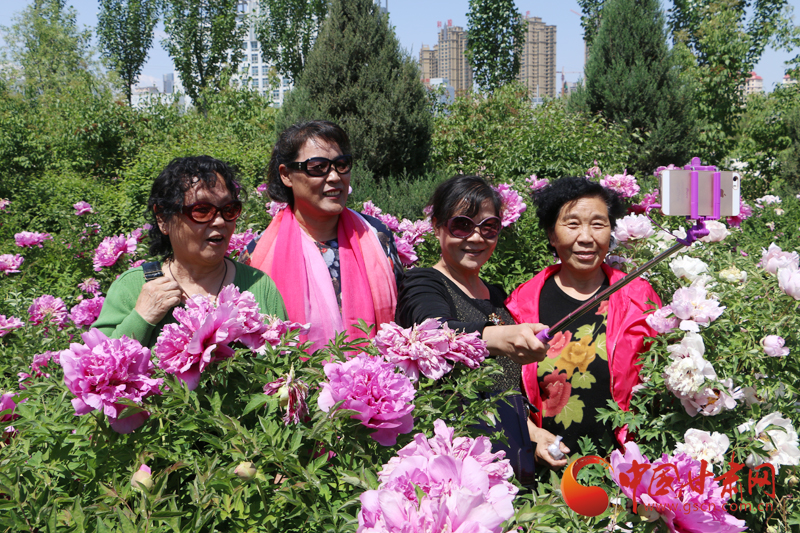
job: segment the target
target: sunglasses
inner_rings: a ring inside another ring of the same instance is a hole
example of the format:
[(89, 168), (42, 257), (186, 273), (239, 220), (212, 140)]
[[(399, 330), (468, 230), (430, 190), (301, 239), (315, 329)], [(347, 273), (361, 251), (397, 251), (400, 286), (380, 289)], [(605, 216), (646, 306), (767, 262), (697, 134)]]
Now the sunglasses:
[(497, 237), (502, 227), (500, 219), (495, 216), (487, 217), (477, 225), (471, 218), (464, 216), (457, 216), (448, 220), (446, 227), (451, 235), (456, 238), (463, 239), (469, 238), (478, 227), (481, 236), (485, 239), (490, 240)]
[(238, 200), (234, 200), (221, 207), (215, 205), (207, 202), (197, 202), (182, 208), (182, 212), (193, 221), (196, 223), (201, 224), (210, 222), (216, 218), (218, 211), (222, 216), (223, 220), (227, 222), (232, 222), (238, 219), (242, 211), (242, 202)]
[(346, 154), (333, 159), (333, 160), (322, 157), (314, 157), (302, 162), (293, 162), (285, 164), (287, 168), (304, 171), (308, 175), (314, 177), (320, 177), (327, 176), (332, 165), (338, 174), (346, 174), (350, 172), (352, 168), (352, 164), (353, 160), (352, 155)]

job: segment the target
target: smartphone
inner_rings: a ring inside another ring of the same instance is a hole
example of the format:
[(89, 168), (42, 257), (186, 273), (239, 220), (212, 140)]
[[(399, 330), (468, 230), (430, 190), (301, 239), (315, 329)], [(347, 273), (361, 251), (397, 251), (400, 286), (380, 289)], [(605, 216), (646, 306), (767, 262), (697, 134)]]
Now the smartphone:
[[(661, 209), (663, 214), (673, 216), (691, 216), (691, 170), (663, 170), (659, 179), (659, 187), (661, 198)], [(740, 208), (741, 176), (738, 172), (727, 171), (720, 171), (720, 217), (739, 216)], [(713, 188), (713, 171), (698, 171), (698, 216), (713, 216), (714, 197)]]

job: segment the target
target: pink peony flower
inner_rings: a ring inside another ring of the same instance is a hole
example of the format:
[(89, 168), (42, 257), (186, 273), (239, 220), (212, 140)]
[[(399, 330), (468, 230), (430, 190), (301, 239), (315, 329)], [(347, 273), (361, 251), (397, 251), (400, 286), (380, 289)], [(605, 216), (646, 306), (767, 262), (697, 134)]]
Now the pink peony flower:
[(740, 199), (740, 214), (736, 216), (731, 217), (727, 217), (726, 222), (731, 226), (740, 227), (741, 223), (752, 215), (752, 209), (744, 200)]
[(602, 172), (598, 164), (597, 160), (594, 160), (594, 166), (590, 167), (586, 172), (586, 178), (593, 179), (596, 177), (600, 176)]
[(63, 329), (66, 325), (68, 320), (67, 309), (62, 299), (45, 294), (40, 297), (33, 300), (32, 304), (28, 309), (30, 320), (36, 325), (40, 325), (50, 321), (55, 324), (59, 330)]
[(378, 207), (370, 200), (369, 200), (365, 202), (364, 201), (361, 212), (366, 215), (371, 216), (376, 218), (384, 212)]
[(104, 296), (94, 296), (96, 297), (84, 299), (70, 310), (70, 319), (78, 328), (89, 327), (95, 322), (99, 315), (105, 300)]
[(725, 225), (721, 222), (712, 220), (713, 221), (705, 221), (705, 227), (709, 231), (708, 235), (700, 238), (699, 240), (706, 243), (715, 242), (719, 242), (725, 239), (730, 233)]
[(429, 439), (422, 433), (415, 435), (414, 441), (402, 449), (383, 468), (379, 476), (381, 483), (378, 489), (367, 491), (361, 495), (362, 508), (359, 513), (359, 533), (378, 532), (420, 532), (445, 531), (502, 533), (502, 523), (514, 515), (513, 501), (518, 490), (508, 480), (513, 474), (508, 460), (503, 459), (505, 452), (491, 453), (491, 443), (487, 437), (470, 438), (464, 437), (453, 438), (454, 431), (441, 420), (435, 420), (434, 425), (435, 437)]
[(761, 339), (760, 344), (768, 356), (775, 357), (782, 357), (786, 356), (790, 353), (790, 349), (784, 347), (785, 341), (782, 337), (775, 335), (769, 335)]
[(262, 183), (257, 186), (255, 191), (258, 196), (262, 197), (265, 192), (267, 192), (268, 187), (268, 183)]
[(643, 200), (638, 204), (634, 204), (629, 208), (629, 212), (637, 215), (646, 214), (652, 209), (659, 206), (658, 201), (659, 193), (659, 189), (655, 189), (649, 193), (645, 194)]
[(124, 418), (118, 418), (126, 406), (118, 402), (124, 398), (139, 404), (148, 396), (161, 393), (159, 387), (163, 380), (150, 377), (155, 367), (150, 359), (150, 350), (141, 346), (139, 342), (124, 336), (119, 339), (111, 339), (95, 328), (81, 335), (85, 345), (71, 343), (70, 348), (60, 353), (60, 360), (64, 373), (65, 384), (76, 397), (72, 402), (76, 415), (82, 415), (95, 410), (100, 410), (108, 417), (111, 428), (120, 433), (130, 433), (142, 425), (149, 416), (149, 412), (143, 410)]
[(259, 235), (248, 228), (245, 232), (232, 235), (226, 254), (231, 255), (235, 254), (239, 255), (246, 250), (247, 246)]
[(30, 367), (36, 377), (43, 377), (41, 376), (49, 377), (49, 375), (42, 371), (42, 368), (47, 367), (50, 361), (55, 357), (54, 362), (58, 364), (60, 363), (59, 352), (46, 351), (43, 353), (34, 355), (33, 360)]
[(624, 171), (623, 174), (609, 175), (599, 181), (602, 186), (620, 193), (623, 197), (630, 198), (639, 193), (640, 189), (633, 175), (627, 175), (627, 171)]
[[(723, 489), (712, 473), (701, 478), (701, 463), (684, 452), (671, 456), (665, 454), (657, 461), (651, 462), (643, 456), (634, 442), (626, 442), (624, 455), (616, 449), (610, 456), (612, 478), (628, 498), (633, 500), (633, 512), (643, 512), (654, 520), (661, 519), (671, 533), (686, 531), (732, 533), (746, 530), (745, 522), (727, 513), (725, 506), (730, 496), (723, 498)], [(661, 486), (664, 490), (655, 490)]]
[(625, 242), (629, 240), (641, 239), (645, 239), (656, 234), (648, 217), (642, 215), (630, 214), (618, 220), (614, 232), (615, 237), (621, 242)]
[(19, 319), (13, 316), (7, 317), (4, 315), (0, 315), (0, 338), (8, 334), (11, 330), (16, 329), (23, 327), (24, 323)]
[(294, 368), (292, 364), (289, 374), (273, 382), (266, 384), (263, 389), (265, 394), (270, 395), (279, 394), (280, 406), (286, 408), (286, 412), (282, 418), (287, 427), (290, 423), (297, 424), (308, 415), (308, 407), (306, 401), (308, 390), (308, 385), (301, 380), (294, 379)]
[(400, 223), (396, 217), (390, 214), (380, 214), (375, 217), (387, 226), (387, 228), (393, 232), (399, 231), (399, 227)]
[[(212, 362), (232, 357), (235, 352), (229, 345), (238, 339), (245, 331), (245, 316), (240, 314), (236, 304), (222, 295), (230, 285), (221, 291), (215, 307), (207, 297), (196, 295), (187, 300), (185, 308), (175, 308), (172, 314), (178, 323), (166, 325), (159, 336), (153, 351), (159, 361), (159, 367), (168, 373), (175, 374), (179, 380), (185, 382), (189, 390), (194, 390), (199, 383), (201, 372)], [(248, 333), (254, 338), (259, 337), (258, 327)]]
[[(20, 417), (14, 413), (18, 402), (14, 400), (17, 396), (17, 393), (13, 392), (8, 392), (1, 395), (0, 398), (0, 412), (6, 411), (10, 411), (9, 413), (0, 415), (0, 442), (1, 443), (16, 432), (12, 426), (5, 426), (5, 423), (12, 421)], [(6, 433), (6, 437), (2, 437), (2, 433)]]
[(667, 305), (646, 316), (646, 321), (649, 326), (661, 334), (668, 333), (679, 327), (680, 321), (677, 317), (673, 316), (671, 307)]
[(328, 362), (323, 365), (328, 381), (321, 384), (322, 389), (318, 398), (318, 405), (321, 410), (327, 412), (336, 404), (343, 401), (340, 408), (357, 411), (352, 417), (360, 420), (363, 425), (377, 430), (370, 436), (383, 446), (394, 446), (399, 434), (410, 432), (413, 428), (413, 419), (412, 415), (415, 390), (408, 377), (395, 371), (395, 365), (385, 361), (384, 357), (372, 357), (363, 352), (343, 363)]
[(680, 288), (675, 291), (670, 306), (675, 316), (681, 319), (680, 329), (695, 332), (699, 331), (698, 324), (707, 325), (720, 316), (726, 307), (720, 306), (718, 301), (706, 298), (707, 292), (705, 288), (701, 286), (692, 286), (694, 287)]
[(20, 272), (19, 268), (20, 268), (24, 260), (24, 258), (19, 254), (14, 255), (10, 254), (2, 254), (0, 257), (0, 271), (7, 275)]
[(786, 267), (788, 268), (780, 268), (777, 275), (780, 288), (788, 295), (796, 300), (800, 300), (800, 269), (796, 268)]
[(416, 246), (424, 241), (425, 235), (433, 232), (433, 228), (429, 219), (421, 220), (417, 220), (413, 222), (407, 219), (403, 219), (400, 223), (398, 228), (402, 233), (402, 237), (413, 246)]
[(776, 244), (771, 243), (766, 251), (762, 247), (762, 258), (759, 265), (772, 274), (777, 274), (778, 269), (785, 268), (790, 268), (797, 269), (800, 264), (800, 257), (797, 252), (784, 252)]
[(279, 212), (288, 207), (288, 204), (283, 202), (276, 202), (272, 201), (266, 204), (267, 212), (269, 216), (274, 218)]
[(522, 197), (512, 188), (512, 184), (501, 184), (494, 188), (498, 193), (502, 201), (501, 212), (502, 227), (507, 227), (517, 221), (527, 208), (526, 204), (522, 201)]
[(113, 266), (122, 255), (127, 253), (132, 255), (136, 250), (137, 240), (135, 236), (127, 237), (123, 234), (116, 236), (105, 237), (95, 251), (93, 259), (94, 270), (98, 272), (105, 267)]
[(663, 170), (676, 170), (676, 169), (680, 170), (680, 168), (675, 166), (674, 164), (671, 164), (667, 166), (661, 166), (657, 167), (656, 171), (654, 171), (654, 176), (658, 178), (661, 174)]
[(260, 313), (260, 308), (253, 294), (248, 291), (241, 292), (235, 285), (231, 284), (221, 290), (215, 303), (218, 308), (229, 304), (236, 309), (242, 330), (234, 340), (255, 351), (261, 348), (264, 344), (265, 340), (264, 336), (267, 331), (268, 327), (264, 320), (265, 316)]
[[(266, 329), (262, 335), (264, 342), (263, 347), (256, 350), (263, 355), (266, 351), (265, 345), (268, 344), (274, 347), (279, 345), (284, 342), (283, 338), (288, 332), (297, 330), (299, 335), (306, 335), (310, 329), (311, 324), (304, 324), (288, 321), (284, 321), (277, 317), (265, 315), (261, 315), (266, 324)], [(298, 344), (294, 341), (286, 343), (291, 346)]]
[(92, 277), (86, 279), (77, 286), (81, 291), (96, 295), (101, 294), (99, 281)]
[(5, 210), (11, 203), (8, 199), (0, 199), (0, 211)]
[(448, 352), (445, 357), (454, 362), (461, 362), (470, 369), (474, 369), (478, 368), (488, 355), (488, 351), (486, 342), (482, 340), (480, 333), (476, 332), (468, 333), (460, 333), (451, 329), (446, 323), (442, 325), (442, 329), (449, 342)]
[(432, 215), (433, 210), (433, 206), (431, 205), (429, 205), (423, 208), (423, 213), (426, 217), (430, 218)]
[(405, 236), (395, 237), (395, 245), (401, 262), (404, 266), (409, 267), (413, 265), (418, 259), (418, 257), (415, 252), (414, 245), (405, 238)]
[(412, 381), (416, 381), (421, 373), (430, 379), (439, 379), (453, 368), (447, 361), (462, 362), (470, 368), (476, 368), (488, 353), (484, 342), (475, 334), (458, 334), (435, 319), (426, 319), (423, 323), (410, 328), (404, 329), (393, 322), (382, 325), (373, 341), (381, 354), (404, 371)]
[(15, 234), (15, 241), (17, 246), (22, 247), (30, 247), (37, 246), (43, 249), (43, 242), (47, 240), (53, 240), (53, 237), (49, 233), (32, 232), (25, 231)]
[(535, 174), (524, 180), (528, 183), (530, 183), (529, 187), (531, 192), (535, 192), (543, 188), (549, 184), (549, 180), (545, 178), (539, 180)]
[(91, 205), (85, 201), (81, 201), (73, 205), (75, 211), (75, 215), (78, 216), (89, 213), (93, 213), (93, 209)]

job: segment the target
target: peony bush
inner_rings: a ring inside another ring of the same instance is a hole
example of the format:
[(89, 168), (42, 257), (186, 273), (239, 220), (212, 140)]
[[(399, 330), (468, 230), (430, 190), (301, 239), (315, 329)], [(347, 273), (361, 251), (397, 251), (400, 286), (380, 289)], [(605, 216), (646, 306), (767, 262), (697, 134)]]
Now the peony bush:
[[(492, 429), (498, 398), (490, 393), (498, 367), (478, 336), (459, 334), (431, 320), (408, 329), (384, 323), (372, 342), (338, 340), (316, 353), (307, 353), (298, 336), (309, 326), (262, 315), (251, 295), (228, 286), (214, 303), (196, 296), (174, 314), (178, 322), (165, 329), (151, 352), (130, 339), (110, 339), (90, 327), (114, 278), (132, 265), (147, 259), (145, 229), (140, 219), (120, 228), (94, 199), (65, 201), (63, 228), (33, 232), (16, 224), (15, 201), (0, 212), (0, 390), (0, 528), (18, 531), (516, 531), (794, 531), (800, 521), (800, 506), (794, 497), (800, 474), (798, 385), (800, 207), (796, 196), (770, 191), (760, 198), (744, 198), (740, 217), (707, 223), (708, 236), (655, 267), (647, 277), (666, 305), (646, 318), (658, 333), (641, 359), (642, 373), (628, 412), (613, 404), (601, 411), (602, 420), (628, 428), (629, 444), (595, 449), (587, 440), (568, 459), (594, 454), (606, 458), (615, 470), (588, 467), (580, 471), (580, 483), (601, 486), (611, 498), (609, 508), (598, 517), (582, 517), (563, 503), (558, 472), (543, 472), (533, 491), (518, 485), (498, 444), (504, 440)], [(531, 168), (493, 178), (504, 199), (504, 228), (484, 277), (510, 290), (551, 262), (528, 195), (555, 176)], [(628, 175), (623, 168), (603, 169), (593, 158), (585, 162), (588, 179), (603, 180), (629, 197), (633, 209), (616, 228), (617, 247), (607, 261), (628, 272), (685, 236), (688, 221), (660, 216), (652, 178)], [(430, 266), (439, 256), (429, 216), (397, 217), (368, 200), (362, 209), (391, 227), (406, 266)], [(247, 206), (258, 224), (245, 213), (228, 253), (235, 258), (263, 228), (262, 221), (286, 206), (266, 204), (256, 188)], [(646, 490), (654, 478), (663, 479), (663, 495)], [(631, 483), (635, 463), (647, 469), (634, 487)]]

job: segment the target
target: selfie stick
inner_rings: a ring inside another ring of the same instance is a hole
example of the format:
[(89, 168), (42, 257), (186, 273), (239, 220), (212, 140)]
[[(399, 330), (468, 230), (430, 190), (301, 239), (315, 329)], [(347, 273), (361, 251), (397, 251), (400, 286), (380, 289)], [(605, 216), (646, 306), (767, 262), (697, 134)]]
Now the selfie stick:
[[(721, 175), (715, 166), (700, 166), (700, 158), (694, 157), (690, 164), (685, 166), (683, 170), (690, 170), (690, 207), (691, 215), (687, 216), (687, 220), (693, 220), (697, 222), (687, 232), (687, 237), (683, 239), (677, 238), (677, 243), (633, 271), (603, 291), (593, 296), (572, 312), (552, 326), (541, 331), (536, 336), (542, 343), (547, 343), (554, 338), (557, 333), (562, 331), (581, 317), (596, 307), (603, 301), (674, 253), (684, 248), (690, 247), (693, 242), (709, 233), (705, 226), (705, 220), (715, 220), (720, 219)], [(714, 171), (712, 178), (713, 199), (712, 216), (699, 216), (699, 176), (698, 171)], [(655, 203), (652, 207), (661, 207)]]

